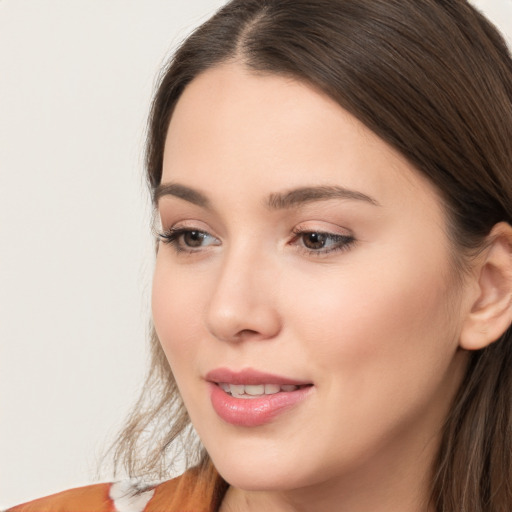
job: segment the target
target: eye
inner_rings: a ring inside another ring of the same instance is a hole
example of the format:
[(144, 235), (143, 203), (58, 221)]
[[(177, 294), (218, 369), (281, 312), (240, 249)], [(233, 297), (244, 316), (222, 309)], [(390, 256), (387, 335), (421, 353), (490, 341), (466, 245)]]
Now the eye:
[(192, 230), (194, 231), (186, 231), (181, 234), (182, 239), (184, 244), (189, 247), (201, 247), (207, 238), (208, 236), (206, 233), (199, 231)]
[(302, 234), (302, 242), (305, 247), (312, 250), (316, 250), (323, 249), (330, 240), (328, 235), (325, 233), (310, 232), (312, 233), (306, 233)]
[(194, 252), (201, 249), (201, 248), (218, 245), (220, 244), (219, 240), (209, 233), (202, 230), (186, 228), (171, 228), (171, 229), (158, 234), (159, 239), (164, 243), (173, 246), (177, 252)]
[(346, 250), (355, 242), (355, 238), (349, 235), (345, 235), (320, 231), (309, 231), (298, 229), (294, 231), (294, 238), (292, 241), (293, 244), (297, 245), (311, 254), (323, 255), (335, 251)]

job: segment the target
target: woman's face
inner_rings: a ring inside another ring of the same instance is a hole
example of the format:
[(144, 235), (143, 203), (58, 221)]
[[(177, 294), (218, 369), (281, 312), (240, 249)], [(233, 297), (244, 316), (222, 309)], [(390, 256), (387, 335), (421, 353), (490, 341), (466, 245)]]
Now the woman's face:
[(246, 489), (293, 489), (396, 468), (426, 467), (437, 445), (439, 430), (464, 371), (466, 359), (457, 342), (466, 310), (463, 285), (454, 277), (441, 202), (432, 187), (406, 160), (332, 100), (307, 85), (287, 78), (250, 72), (240, 65), (228, 64), (207, 71), (188, 85), (174, 112), (167, 136), (158, 206), (162, 227), (153, 285), (153, 313), (156, 329), (194, 426), (220, 473), (233, 485)]

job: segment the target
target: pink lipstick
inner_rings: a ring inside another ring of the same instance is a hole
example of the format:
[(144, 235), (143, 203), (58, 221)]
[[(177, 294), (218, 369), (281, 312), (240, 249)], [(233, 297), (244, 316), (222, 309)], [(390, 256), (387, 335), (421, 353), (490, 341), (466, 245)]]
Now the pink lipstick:
[(213, 408), (219, 417), (228, 423), (239, 426), (252, 427), (268, 423), (279, 414), (302, 402), (309, 394), (312, 388), (312, 383), (257, 371), (249, 368), (237, 372), (224, 368), (220, 368), (210, 372), (205, 376), (210, 386), (210, 395)]

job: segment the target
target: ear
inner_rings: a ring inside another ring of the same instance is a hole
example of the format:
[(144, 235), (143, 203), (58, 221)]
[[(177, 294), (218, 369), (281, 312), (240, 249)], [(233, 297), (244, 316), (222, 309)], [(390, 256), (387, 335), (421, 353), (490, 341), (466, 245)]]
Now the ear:
[(494, 226), (487, 238), (486, 248), (478, 260), (475, 270), (475, 279), (477, 283), (475, 298), (470, 305), (470, 310), (463, 325), (460, 338), (460, 347), (469, 350), (476, 350), (484, 348), (500, 338), (512, 323), (512, 227), (503, 221)]

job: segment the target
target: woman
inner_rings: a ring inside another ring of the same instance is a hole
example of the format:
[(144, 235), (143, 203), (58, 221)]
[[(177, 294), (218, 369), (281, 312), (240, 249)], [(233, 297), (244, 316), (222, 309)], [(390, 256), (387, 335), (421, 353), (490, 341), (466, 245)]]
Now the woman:
[(121, 438), (115, 457), (135, 475), (163, 476), (170, 447), (194, 426), (204, 448), (183, 476), (156, 486), (105, 484), (69, 491), (12, 510), (142, 510), (423, 511), (507, 511), (512, 508), (511, 377), (512, 349), (508, 329), (512, 321), (512, 63), (504, 42), (494, 28), (464, 0), (233, 0), (188, 38), (164, 72), (150, 118), (147, 152), (148, 177), (154, 200), (158, 244), (153, 290), (153, 364), (144, 392)]

